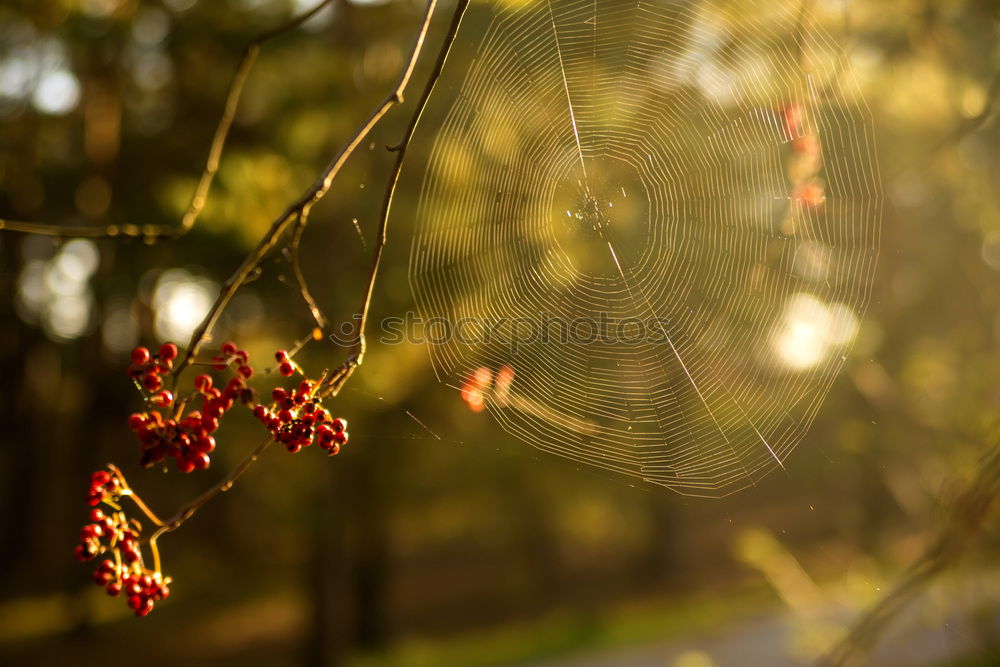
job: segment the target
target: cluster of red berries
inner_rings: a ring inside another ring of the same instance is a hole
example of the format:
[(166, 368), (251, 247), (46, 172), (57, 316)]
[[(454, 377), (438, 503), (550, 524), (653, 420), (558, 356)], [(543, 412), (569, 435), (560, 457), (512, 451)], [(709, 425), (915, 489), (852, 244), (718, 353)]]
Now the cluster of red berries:
[(223, 370), (228, 367), (235, 368), (237, 375), (245, 379), (250, 379), (254, 374), (254, 370), (249, 364), (249, 355), (244, 349), (239, 349), (235, 343), (231, 342), (226, 342), (220, 349), (220, 354), (214, 357), (213, 362), (215, 370)]
[(826, 197), (825, 184), (817, 177), (823, 166), (821, 143), (818, 136), (812, 129), (811, 120), (805, 107), (797, 102), (785, 106), (782, 110), (782, 119), (786, 136), (792, 143), (793, 155), (788, 165), (788, 176), (793, 185), (792, 200), (811, 208), (818, 208), (824, 204)]
[[(186, 473), (207, 468), (210, 464), (210, 455), (217, 443), (212, 435), (218, 428), (220, 420), (238, 399), (245, 403), (253, 403), (254, 393), (245, 383), (253, 374), (253, 369), (248, 363), (248, 354), (231, 343), (222, 345), (222, 353), (213, 360), (217, 368), (232, 367), (236, 374), (221, 390), (213, 385), (212, 377), (204, 373), (194, 379), (194, 391), (190, 398), (201, 397), (201, 408), (182, 417), (183, 405), (178, 409), (175, 418), (165, 418), (156, 410), (131, 415), (129, 425), (140, 441), (142, 450), (141, 464), (148, 467), (161, 462), (168, 457), (174, 457), (179, 472)], [(160, 391), (149, 400), (159, 407), (170, 407), (175, 398), (168, 391)], [(133, 352), (133, 358), (139, 357), (144, 347)]]
[(280, 374), (283, 376), (288, 377), (292, 376), (299, 368), (288, 356), (287, 352), (284, 350), (278, 350), (275, 354), (275, 358), (279, 365), (278, 369)]
[(106, 588), (108, 594), (117, 597), (124, 592), (129, 608), (139, 617), (145, 616), (153, 609), (155, 602), (165, 599), (170, 593), (169, 585), (170, 577), (164, 578), (160, 572), (134, 571), (124, 564), (117, 564), (109, 559), (104, 559), (93, 574), (93, 581), (98, 585)]
[(132, 350), (131, 357), (132, 362), (128, 369), (129, 377), (141, 384), (144, 389), (151, 394), (160, 390), (163, 385), (162, 376), (170, 373), (173, 367), (173, 361), (178, 357), (178, 349), (176, 345), (168, 342), (163, 344), (156, 355), (152, 355), (146, 347), (138, 347)]
[(259, 403), (254, 409), (254, 415), (263, 423), (279, 442), (285, 445), (289, 452), (295, 453), (315, 442), (331, 456), (339, 453), (340, 447), (348, 442), (347, 421), (340, 418), (331, 419), (329, 412), (322, 406), (314, 393), (316, 385), (306, 378), (300, 382), (297, 388), (289, 390), (279, 387), (274, 389), (272, 393), (273, 402), (269, 407)]
[[(192, 393), (176, 397), (164, 387), (163, 376), (170, 375), (179, 350), (174, 343), (164, 343), (154, 356), (144, 346), (133, 349), (128, 374), (143, 391), (147, 409), (130, 417), (129, 426), (140, 441), (143, 465), (148, 467), (172, 457), (181, 473), (207, 468), (216, 445), (213, 434), (219, 427), (219, 422), (237, 401), (254, 406), (253, 413), (291, 453), (315, 443), (331, 455), (337, 454), (348, 441), (347, 422), (343, 419), (334, 419), (320, 403), (315, 382), (305, 378), (294, 388), (275, 388), (270, 405), (256, 404), (255, 392), (246, 384), (254, 375), (248, 353), (227, 341), (213, 359), (212, 366), (218, 371), (230, 369), (234, 375), (220, 390), (210, 374), (202, 374), (194, 378)], [(88, 562), (104, 555), (92, 578), (112, 596), (125, 596), (129, 607), (138, 616), (146, 616), (157, 602), (169, 596), (170, 579), (159, 571), (159, 559), (154, 542), (149, 543), (157, 567), (153, 570), (145, 568), (140, 547), (142, 525), (124, 513), (119, 503), (122, 497), (133, 494), (115, 467), (109, 466), (108, 470), (95, 472), (91, 477), (87, 500), (91, 507), (90, 522), (81, 529), (81, 541), (75, 548), (76, 558)], [(275, 353), (280, 375), (287, 377), (303, 372), (284, 350)], [(187, 403), (200, 398), (200, 407), (185, 414)], [(155, 518), (136, 497), (131, 497), (155, 523)], [(172, 408), (172, 415), (166, 416), (154, 408)]]
[(90, 514), (90, 523), (84, 525), (80, 532), (81, 543), (75, 547), (74, 553), (78, 560), (83, 562), (91, 560), (107, 548), (117, 549), (126, 563), (130, 564), (140, 560), (139, 543), (141, 525), (135, 520), (129, 521), (123, 512), (115, 511), (109, 515), (98, 508), (93, 508)]
[(114, 501), (120, 496), (121, 490), (121, 485), (119, 479), (107, 471), (101, 470), (92, 474), (87, 497), (88, 503), (91, 507), (95, 507), (101, 503), (109, 500)]
[[(125, 592), (128, 605), (137, 616), (144, 616), (152, 610), (155, 602), (168, 596), (170, 579), (164, 578), (160, 572), (147, 570), (144, 566), (140, 546), (141, 525), (136, 519), (129, 519), (119, 505), (122, 496), (126, 492), (118, 476), (106, 470), (92, 474), (87, 499), (92, 508), (89, 517), (90, 522), (84, 525), (80, 532), (81, 543), (74, 548), (74, 555), (82, 562), (90, 561), (102, 554), (111, 554), (113, 558), (105, 558), (98, 566), (93, 575), (93, 582), (106, 589), (109, 595), (118, 596)], [(98, 504), (103, 504), (105, 509), (98, 508)]]
[(206, 417), (197, 412), (193, 412), (181, 420), (165, 419), (157, 410), (145, 413), (132, 415), (129, 420), (129, 425), (136, 434), (140, 442), (142, 454), (139, 461), (143, 466), (148, 467), (160, 462), (168, 456), (175, 458), (178, 471), (188, 473), (196, 469), (206, 469), (210, 463), (209, 455), (215, 448), (215, 441), (211, 433), (218, 425), (217, 420)]

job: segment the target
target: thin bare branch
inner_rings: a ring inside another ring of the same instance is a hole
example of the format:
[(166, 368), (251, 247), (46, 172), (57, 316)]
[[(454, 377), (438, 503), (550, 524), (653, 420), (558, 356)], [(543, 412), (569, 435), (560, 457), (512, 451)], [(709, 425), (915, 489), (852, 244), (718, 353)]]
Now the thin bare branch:
[(840, 667), (862, 658), (878, 639), (884, 630), (913, 600), (934, 577), (953, 566), (963, 557), (994, 511), (1000, 492), (1000, 446), (994, 446), (971, 483), (957, 498), (953, 505), (948, 522), (922, 554), (910, 567), (893, 590), (857, 619), (848, 633), (839, 643), (817, 662), (817, 667)]
[(175, 385), (180, 373), (191, 364), (205, 342), (221, 314), (246, 279), (259, 265), (294, 221), (300, 217), (306, 218), (314, 204), (321, 200), (330, 189), (334, 179), (348, 159), (391, 108), (403, 101), (403, 95), (423, 46), (433, 13), (437, 5), (437, 0), (429, 0), (419, 32), (403, 71), (395, 87), (378, 106), (327, 166), (314, 183), (276, 219), (256, 247), (226, 282), (217, 300), (193, 334), (184, 357), (178, 366), (174, 378)]
[[(173, 380), (174, 390), (182, 372), (192, 365), (222, 313), (240, 288), (258, 272), (261, 263), (294, 223), (290, 246), (293, 268), (300, 291), (318, 325), (323, 328), (327, 322), (312, 296), (299, 266), (298, 247), (312, 207), (325, 196), (346, 161), (388, 112), (403, 101), (405, 92), (421, 54), (438, 1), (428, 0), (418, 34), (396, 85), (328, 164), (316, 181), (278, 216), (253, 250), (224, 284), (218, 298), (193, 334), (184, 356), (174, 369)], [(149, 226), (72, 227), (0, 221), (0, 228), (31, 233), (67, 237), (141, 237), (148, 241), (180, 237), (192, 227), (203, 207), (247, 76), (261, 44), (299, 26), (333, 0), (323, 0), (311, 10), (282, 26), (257, 38), (245, 51), (227, 97), (226, 109), (218, 126), (206, 166), (189, 208), (179, 226), (168, 228)], [(407, 146), (442, 70), (469, 2), (459, 0), (437, 60), (401, 142), (395, 148), (397, 156), (385, 193), (377, 243), (360, 310), (362, 323), (366, 320), (386, 234), (388, 212)], [(156, 541), (162, 534), (175, 530), (215, 496), (228, 490), (276, 439), (270, 436), (259, 444), (220, 481), (166, 520), (161, 520), (127, 487), (122, 476), (123, 486), (136, 504), (158, 527), (148, 541), (159, 569), (159, 557)], [(336, 394), (361, 362), (364, 350), (363, 326), (356, 343), (342, 365), (320, 378), (316, 394), (322, 398)]]
[(203, 210), (221, 158), (244, 88), (261, 47), (267, 42), (293, 31), (334, 1), (322, 0), (317, 5), (278, 27), (257, 36), (244, 49), (229, 87), (223, 113), (216, 126), (206, 163), (187, 209), (178, 225), (159, 225), (113, 224), (104, 226), (86, 225), (64, 225), (17, 221), (0, 219), (0, 230), (5, 230), (66, 238), (74, 237), (87, 238), (140, 238), (149, 243), (179, 238), (191, 230)]
[[(321, 328), (327, 321), (316, 305), (298, 265), (298, 245), (312, 206), (325, 195), (343, 164), (379, 121), (393, 106), (402, 102), (404, 93), (422, 49), (437, 2), (429, 0), (420, 30), (405, 67), (396, 86), (343, 148), (313, 185), (278, 217), (262, 240), (228, 281), (218, 299), (193, 336), (186, 355), (175, 371), (174, 380), (194, 359), (221, 313), (239, 288), (252, 273), (292, 223), (296, 223), (291, 244), (293, 265), (302, 295)], [(379, 231), (379, 239), (363, 300), (362, 321), (366, 318), (382, 248), (385, 244), (388, 211), (407, 145), (438, 79), (469, 1), (460, 0), (433, 70), (399, 147), (397, 157), (386, 192)], [(159, 527), (150, 539), (151, 548), (156, 552), (156, 540), (164, 533), (175, 530), (215, 496), (228, 490), (275, 440), (270, 436), (248, 454), (231, 472), (168, 520), (159, 522)], [(363, 352), (363, 338), (359, 338), (358, 349), (352, 351), (342, 365), (320, 380), (317, 395), (323, 397), (336, 394), (360, 363)]]
[(267, 448), (276, 441), (273, 437), (269, 436), (255, 447), (245, 458), (214, 486), (208, 489), (193, 501), (180, 509), (170, 518), (160, 523), (158, 528), (149, 539), (150, 545), (155, 545), (156, 541), (163, 533), (175, 530), (191, 517), (199, 509), (217, 495), (228, 491), (239, 477), (254, 463)]
[(292, 239), (288, 246), (289, 258), (294, 276), (300, 293), (317, 325), (321, 329), (326, 328), (327, 320), (311, 293), (301, 268), (299, 249), (302, 235), (307, 225), (307, 217), (299, 216), (293, 232)]
[(459, 28), (469, 4), (469, 0), (458, 0), (444, 43), (401, 141), (388, 149), (396, 153), (396, 157), (386, 185), (375, 243), (373, 259), (368, 282), (359, 308), (358, 345), (363, 348), (363, 339), (375, 283), (383, 250), (386, 243), (387, 235), (388, 218), (407, 148), (446, 63)]
[(994, 75), (988, 90), (983, 106), (979, 113), (969, 118), (964, 119), (946, 136), (926, 151), (922, 158), (900, 169), (886, 180), (891, 183), (895, 181), (913, 169), (915, 165), (921, 166), (926, 165), (929, 159), (948, 147), (956, 144), (985, 125), (994, 115), (1000, 95), (1000, 71)]
[(439, 54), (400, 142), (386, 148), (397, 155), (388, 178), (382, 204), (371, 267), (358, 312), (357, 321), (357, 339), (343, 365), (333, 373), (318, 393), (323, 397), (336, 395), (352, 374), (355, 367), (362, 362), (365, 349), (365, 334), (372, 297), (382, 255), (387, 239), (388, 218), (407, 148), (442, 72), (469, 4), (469, 0), (458, 0), (451, 21)]

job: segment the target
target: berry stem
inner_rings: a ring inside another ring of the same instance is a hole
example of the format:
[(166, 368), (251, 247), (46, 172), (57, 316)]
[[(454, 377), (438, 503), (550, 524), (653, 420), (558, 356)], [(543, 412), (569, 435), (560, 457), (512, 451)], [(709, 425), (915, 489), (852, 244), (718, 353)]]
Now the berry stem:
[(180, 509), (169, 519), (164, 522), (157, 522), (158, 528), (150, 538), (149, 543), (153, 546), (155, 555), (155, 542), (160, 535), (177, 529), (205, 504), (217, 495), (228, 491), (239, 477), (252, 465), (269, 446), (275, 442), (274, 437), (268, 437), (259, 444), (224, 477), (216, 484), (205, 491), (193, 501)]
[[(118, 480), (121, 487), (121, 496), (128, 496), (140, 511), (152, 522), (158, 526), (162, 526), (163, 522), (158, 517), (129, 485), (125, 477), (118, 467), (113, 464), (108, 464), (107, 468)], [(108, 503), (118, 509), (117, 504)]]
[(158, 526), (162, 526), (163, 523), (157, 516), (134, 491), (127, 487), (126, 486), (122, 493), (123, 496), (128, 496), (132, 501), (147, 517), (151, 522)]

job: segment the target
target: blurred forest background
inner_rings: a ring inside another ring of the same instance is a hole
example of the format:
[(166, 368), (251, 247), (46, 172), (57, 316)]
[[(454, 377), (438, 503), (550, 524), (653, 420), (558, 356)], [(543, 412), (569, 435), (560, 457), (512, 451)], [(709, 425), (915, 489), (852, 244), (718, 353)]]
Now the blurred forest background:
[[(149, 664), (318, 665), (668, 664), (683, 667), (802, 664), (842, 633), (851, 617), (875, 601), (953, 518), (948, 508), (998, 443), (1000, 384), (1000, 133), (995, 115), (1000, 67), (1000, 5), (994, 0), (819, 0), (809, 3), (815, 21), (842, 42), (873, 112), (887, 203), (875, 297), (848, 363), (805, 440), (778, 473), (751, 490), (720, 501), (687, 498), (543, 455), (505, 435), (492, 419), (471, 413), (452, 390), (436, 384), (424, 347), (370, 348), (364, 365), (330, 408), (351, 420), (352, 442), (338, 459), (271, 451), (238, 485), (161, 543), (165, 572), (175, 578), (172, 597), (142, 622), (95, 587), (71, 553), (87, 511), (83, 498), (88, 473), (114, 460), (153, 507), (169, 513), (212, 483), (257, 443), (259, 426), (249, 418), (226, 425), (210, 472), (186, 476), (142, 470), (126, 418), (140, 403), (125, 373), (130, 348), (169, 339), (183, 344), (224, 281), (279, 212), (302, 190), (394, 84), (424, 10), (416, 0), (342, 1), (264, 49), (251, 76), (204, 216), (191, 233), (174, 243), (62, 241), (11, 233), (0, 234), (0, 660), (6, 664), (103, 664), (120, 658)], [(248, 40), (312, 5), (304, 0), (5, 0), (0, 7), (0, 218), (68, 223), (172, 223), (181, 217), (203, 164), (236, 62)], [(877, 643), (873, 663), (883, 665), (1000, 665), (1000, 529), (988, 519), (959, 564), (938, 577)], [(303, 268), (330, 318), (350, 319), (367, 272), (385, 176), (416, 89), (349, 164), (314, 214), (303, 245)], [(227, 310), (214, 340), (237, 339), (259, 360), (309, 332), (312, 323), (293, 286), (287, 257), (277, 251)], [(373, 316), (397, 315), (413, 307), (407, 276), (410, 229), (392, 228)], [(474, 3), (451, 61), (458, 68), (473, 53), (488, 14)], [(315, 369), (340, 363), (344, 351), (324, 341), (305, 348), (305, 365)], [(432, 27), (429, 56), (437, 50), (451, 7), (447, 2)], [(397, 207), (414, 207), (419, 188), (401, 188)], [(429, 118), (409, 160), (425, 158)], [(415, 83), (421, 87), (432, 57), (418, 67)]]

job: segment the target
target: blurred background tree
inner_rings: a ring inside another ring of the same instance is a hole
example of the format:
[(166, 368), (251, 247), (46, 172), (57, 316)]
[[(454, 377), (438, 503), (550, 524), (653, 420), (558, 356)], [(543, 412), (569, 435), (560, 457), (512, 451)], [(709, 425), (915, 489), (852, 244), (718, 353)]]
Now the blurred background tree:
[[(583, 664), (795, 664), (809, 660), (842, 631), (850, 615), (876, 599), (949, 521), (947, 508), (996, 443), (1000, 328), (1000, 139), (995, 118), (1000, 8), (989, 0), (819, 0), (809, 5), (815, 21), (843, 43), (875, 117), (878, 149), (888, 200), (875, 300), (844, 371), (805, 442), (787, 462), (788, 475), (774, 475), (752, 490), (721, 502), (687, 499), (554, 459), (513, 441), (489, 419), (471, 414), (451, 390), (435, 384), (423, 347), (374, 348), (333, 409), (352, 420), (350, 450), (334, 461), (269, 452), (263, 464), (161, 546), (177, 584), (172, 598), (141, 624), (94, 588), (70, 555), (82, 519), (85, 475), (114, 459), (156, 508), (175, 508), (205, 488), (205, 476), (164, 479), (156, 470), (141, 472), (125, 418), (139, 403), (124, 373), (131, 346), (169, 339), (185, 341), (224, 281), (276, 215), (301, 191), (394, 83), (424, 8), (418, 1), (340, 2), (268, 47), (255, 66), (202, 221), (177, 243), (69, 241), (10, 234), (0, 235), (0, 420), (4, 424), (0, 469), (0, 659), (11, 664), (88, 664), (140, 655), (148, 664), (511, 664), (562, 659)], [(13, 0), (0, 7), (0, 217), (73, 223), (175, 223), (186, 207), (240, 53), (251, 38), (308, 6), (291, 0)], [(998, 534), (994, 520), (976, 537), (969, 556), (939, 580), (876, 646), (875, 664), (998, 664)], [(405, 120), (405, 109), (380, 126), (315, 212), (303, 246), (302, 266), (332, 321), (349, 320), (367, 272), (384, 179)], [(227, 310), (214, 340), (238, 339), (259, 359), (310, 330), (309, 314), (297, 297), (288, 257), (278, 251)], [(406, 270), (409, 230), (396, 228), (376, 293), (375, 318), (412, 309)], [(258, 426), (248, 419), (225, 430), (211, 475), (219, 476), (255, 443)], [(489, 15), (475, 5), (452, 58), (468, 61)], [(308, 346), (305, 361), (317, 369), (338, 363), (344, 351), (327, 343)], [(401, 188), (397, 207), (413, 207), (420, 188)], [(432, 30), (435, 50), (448, 15), (444, 10)], [(431, 143), (423, 141), (409, 159), (424, 159)]]

